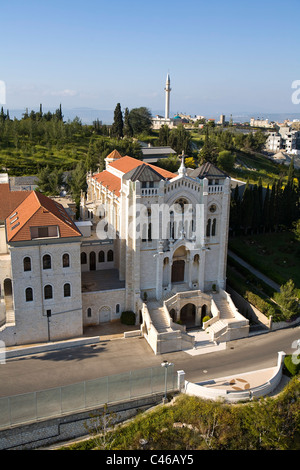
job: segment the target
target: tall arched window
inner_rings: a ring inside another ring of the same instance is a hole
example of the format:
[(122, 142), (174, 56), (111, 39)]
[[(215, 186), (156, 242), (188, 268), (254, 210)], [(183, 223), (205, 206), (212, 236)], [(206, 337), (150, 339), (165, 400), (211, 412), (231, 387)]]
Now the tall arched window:
[(99, 263), (105, 262), (105, 256), (104, 251), (101, 250), (99, 253), (98, 258)]
[(51, 256), (48, 254), (47, 254), (43, 256), (43, 268), (44, 270), (49, 269), (51, 269)]
[(68, 253), (64, 253), (62, 257), (62, 262), (63, 268), (71, 267), (70, 266), (70, 257)]
[(27, 287), (29, 288), (26, 288), (25, 292), (25, 296), (26, 302), (27, 302), (33, 301), (33, 289), (31, 287)]
[(65, 285), (64, 283), (64, 297), (70, 297), (71, 295), (71, 287), (70, 283), (66, 283)]
[(44, 288), (44, 298), (45, 300), (49, 299), (52, 299), (53, 297), (53, 289), (51, 285), (46, 285)]
[(212, 236), (215, 236), (216, 234), (216, 220), (214, 217), (212, 225)]
[(210, 236), (211, 228), (211, 219), (208, 219), (207, 223), (206, 232), (206, 236), (208, 237)]
[(23, 261), (24, 272), (29, 271), (31, 271), (31, 258), (29, 257), (25, 257)]
[(85, 252), (82, 252), (81, 255), (81, 264), (87, 264), (87, 256)]
[(109, 261), (113, 261), (114, 257), (114, 254), (112, 250), (109, 250), (107, 254), (107, 259), (108, 263)]

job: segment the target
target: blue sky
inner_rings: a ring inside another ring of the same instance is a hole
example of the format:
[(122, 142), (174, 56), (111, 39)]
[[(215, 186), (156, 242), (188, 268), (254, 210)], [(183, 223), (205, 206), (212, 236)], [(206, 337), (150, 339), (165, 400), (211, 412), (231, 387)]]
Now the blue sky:
[(64, 108), (81, 107), (112, 110), (119, 101), (123, 109), (147, 105), (153, 112), (164, 109), (164, 86), (167, 73), (171, 75), (171, 111), (209, 115), (224, 113), (253, 112), (270, 113), (281, 112), (300, 113), (300, 105), (292, 104), (292, 82), (300, 79), (299, 54), (299, 32), (300, 0), (291, 0), (286, 4), (276, 0), (254, 0), (250, 2), (215, 0), (196, 0), (184, 1), (154, 0), (147, 2), (140, 0), (90, 0), (80, 1), (2, 0), (0, 4), (1, 54), (0, 79), (6, 83), (6, 109), (37, 108), (41, 102), (44, 107), (58, 107), (60, 102)]

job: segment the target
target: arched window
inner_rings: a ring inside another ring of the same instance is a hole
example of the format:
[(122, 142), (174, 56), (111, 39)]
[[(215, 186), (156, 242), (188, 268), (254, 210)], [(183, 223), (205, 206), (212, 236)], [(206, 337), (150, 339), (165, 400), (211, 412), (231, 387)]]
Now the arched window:
[(70, 283), (66, 283), (65, 285), (64, 283), (64, 297), (70, 297), (71, 295), (71, 287)]
[(85, 252), (82, 252), (81, 255), (81, 264), (87, 264), (87, 256)]
[(49, 269), (51, 269), (51, 256), (48, 254), (47, 254), (43, 256), (43, 268), (44, 270)]
[(31, 258), (29, 257), (25, 257), (23, 261), (24, 272), (29, 271), (31, 271)]
[(107, 254), (107, 261), (109, 262), (113, 261), (114, 257), (114, 254), (112, 250), (109, 250)]
[(64, 253), (62, 257), (62, 262), (63, 268), (71, 267), (70, 266), (70, 257), (68, 253)]
[(98, 257), (99, 264), (100, 263), (105, 262), (105, 256), (104, 251), (100, 251)]
[(89, 308), (87, 310), (87, 317), (91, 317), (92, 315), (92, 310), (93, 309)]
[(33, 289), (31, 287), (27, 287), (29, 288), (26, 288), (25, 292), (25, 296), (26, 302), (27, 302), (33, 301)]
[(206, 232), (206, 236), (208, 237), (210, 236), (211, 226), (211, 219), (208, 219), (207, 223)]
[(52, 299), (53, 297), (53, 289), (51, 285), (46, 285), (44, 288), (44, 298), (45, 300), (49, 299)]
[(216, 234), (216, 220), (214, 217), (212, 225), (212, 236), (215, 236)]
[(120, 312), (120, 304), (116, 304), (116, 314), (119, 314)]

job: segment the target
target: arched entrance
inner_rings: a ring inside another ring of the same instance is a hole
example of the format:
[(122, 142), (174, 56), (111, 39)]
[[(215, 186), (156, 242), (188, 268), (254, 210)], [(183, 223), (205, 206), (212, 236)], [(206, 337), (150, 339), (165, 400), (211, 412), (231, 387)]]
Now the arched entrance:
[(196, 324), (196, 308), (194, 304), (190, 303), (189, 303), (182, 307), (182, 308), (180, 312), (180, 319), (182, 323), (186, 325), (187, 328), (191, 328), (195, 326)]
[(176, 322), (176, 313), (175, 309), (171, 309), (169, 312), (170, 316), (174, 322), (175, 320)]
[(11, 279), (7, 278), (4, 281), (4, 295), (5, 297), (10, 296), (12, 296), (12, 283)]
[(173, 262), (172, 269), (172, 273), (171, 282), (173, 283), (184, 282), (185, 260), (174, 260)]
[(207, 317), (207, 308), (206, 304), (204, 304), (201, 309), (201, 325), (202, 327), (203, 319), (206, 315)]
[(94, 251), (90, 252), (90, 271), (96, 270), (96, 255)]
[(111, 308), (108, 306), (104, 306), (100, 308), (99, 313), (99, 323), (109, 322), (111, 318)]
[(181, 246), (174, 252), (172, 264), (171, 281), (173, 283), (181, 283), (185, 281), (185, 267), (187, 259), (187, 250), (185, 246)]

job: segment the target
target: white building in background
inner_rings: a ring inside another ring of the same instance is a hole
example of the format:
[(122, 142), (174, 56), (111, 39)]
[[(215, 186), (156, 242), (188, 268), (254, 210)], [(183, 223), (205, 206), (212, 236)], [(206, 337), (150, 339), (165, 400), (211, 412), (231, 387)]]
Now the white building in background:
[(265, 145), (266, 149), (272, 152), (276, 153), (282, 151), (287, 153), (296, 155), (300, 153), (300, 131), (292, 130), (290, 126), (280, 126), (278, 132), (270, 132)]
[(252, 117), (250, 120), (250, 126), (253, 127), (270, 128), (274, 127), (275, 125), (275, 123), (273, 122), (271, 122), (267, 119), (256, 119)]

